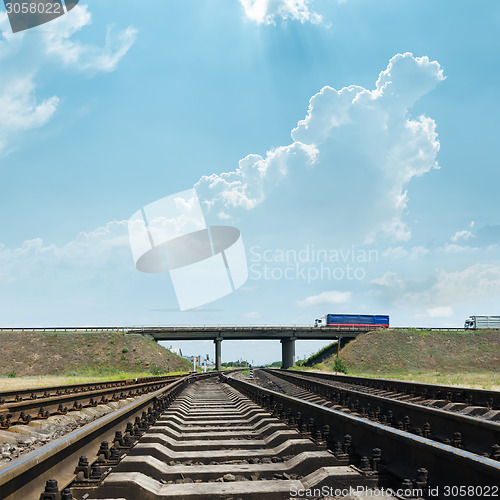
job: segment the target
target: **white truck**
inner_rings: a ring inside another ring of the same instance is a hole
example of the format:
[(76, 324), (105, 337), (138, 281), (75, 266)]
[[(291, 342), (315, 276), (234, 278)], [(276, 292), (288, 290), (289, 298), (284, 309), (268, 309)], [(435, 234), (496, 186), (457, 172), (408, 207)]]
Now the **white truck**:
[(464, 329), (500, 329), (500, 316), (469, 316), (465, 322)]

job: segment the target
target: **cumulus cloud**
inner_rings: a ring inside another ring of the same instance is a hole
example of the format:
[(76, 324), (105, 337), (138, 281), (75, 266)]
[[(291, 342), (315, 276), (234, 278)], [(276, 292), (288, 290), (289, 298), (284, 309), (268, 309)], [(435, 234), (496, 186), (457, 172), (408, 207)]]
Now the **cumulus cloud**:
[(272, 190), (287, 178), (292, 178), (312, 203), (321, 200), (322, 210), (328, 218), (332, 233), (350, 234), (355, 229), (364, 242), (371, 242), (379, 235), (385, 235), (394, 240), (407, 241), (411, 234), (403, 219), (407, 212), (408, 185), (412, 179), (439, 167), (436, 159), (439, 148), (435, 121), (424, 115), (414, 118), (410, 116), (409, 110), (418, 99), (445, 78), (439, 64), (426, 57), (415, 57), (410, 53), (395, 55), (378, 77), (373, 91), (357, 86), (344, 87), (340, 90), (327, 86), (310, 99), (308, 113), (291, 132), (293, 143), (272, 149), (264, 157), (254, 154), (242, 159), (234, 171), (202, 177), (196, 187), (207, 208), (229, 213), (231, 208), (252, 209), (269, 198)]
[(477, 250), (478, 248), (473, 247), (466, 245), (453, 244), (455, 243), (451, 244), (446, 244), (441, 248), (439, 250), (446, 253), (451, 254), (456, 254), (471, 250)]
[[(91, 74), (114, 71), (135, 40), (137, 32), (134, 28), (116, 31), (109, 27), (106, 36), (104, 46), (90, 45), (75, 40), (76, 34), (91, 23), (91, 15), (86, 5), (77, 5), (71, 11), (41, 28), (33, 28), (31, 37), (21, 33), (11, 34), (6, 12), (0, 12), (0, 69), (2, 76), (0, 83), (0, 153), (6, 151), (7, 145), (12, 138), (23, 131), (44, 126), (53, 116), (61, 99), (57, 96), (37, 98), (36, 85), (37, 75), (47, 63), (57, 62), (73, 69)], [(24, 60), (35, 60), (36, 64), (31, 63), (28, 72), (23, 67)], [(40, 42), (33, 43), (36, 37)]]
[(500, 266), (489, 264), (476, 264), (462, 270), (449, 272), (442, 270), (438, 271), (433, 284), (429, 289), (420, 292), (408, 293), (403, 296), (403, 302), (409, 302), (416, 305), (419, 304), (430, 308), (437, 307), (451, 307), (457, 304), (470, 302), (481, 299), (489, 299), (496, 296), (500, 293)]
[(305, 298), (301, 300), (296, 300), (296, 305), (300, 307), (304, 307), (326, 305), (331, 305), (344, 304), (350, 302), (352, 297), (352, 292), (343, 292), (337, 291), (331, 290), (333, 291), (326, 291), (319, 294), (310, 296)]
[(250, 20), (260, 24), (276, 24), (276, 19), (298, 21), (302, 23), (310, 22), (314, 24), (320, 24), (323, 20), (321, 15), (310, 9), (310, 7), (313, 3), (313, 0), (239, 0), (242, 6), (245, 14)]
[(8, 16), (6, 12), (0, 10), (0, 60), (6, 57), (16, 50), (21, 44), (24, 37), (24, 33), (19, 33), (15, 35), (10, 31), (10, 26)]
[(466, 241), (473, 237), (473, 235), (471, 231), (467, 230), (463, 230), (455, 233), (455, 234), (451, 239), (453, 242)]
[(243, 318), (246, 319), (259, 319), (261, 318), (261, 314), (259, 312), (251, 311), (253, 312), (248, 312), (243, 314)]
[(18, 133), (43, 126), (48, 122), (55, 112), (59, 103), (58, 97), (53, 96), (42, 99), (37, 99), (34, 80), (36, 69), (28, 71), (16, 71), (16, 67), (13, 63), (18, 61), (25, 42), (24, 33), (12, 34), (6, 12), (0, 12), (0, 70), (2, 74), (0, 81), (0, 153), (5, 153), (10, 140)]
[(425, 317), (436, 318), (445, 318), (453, 316), (453, 308), (448, 306), (444, 306), (446, 307), (438, 307), (430, 308), (426, 309), (426, 312)]
[(84, 44), (71, 38), (75, 34), (91, 23), (92, 18), (87, 5), (77, 5), (67, 14), (51, 22), (51, 29), (42, 32), (46, 54), (50, 57), (54, 57), (62, 61), (65, 66), (70, 66), (80, 71), (97, 72), (110, 72), (116, 69), (120, 60), (124, 57), (136, 40), (137, 30), (130, 26), (123, 30), (115, 31), (112, 26), (108, 26), (106, 34), (104, 46)]
[(412, 179), (439, 167), (436, 159), (439, 148), (435, 120), (423, 115), (415, 119), (409, 116), (409, 110), (418, 99), (445, 78), (438, 62), (430, 61), (428, 57), (415, 57), (410, 53), (395, 55), (390, 61), (387, 68), (379, 74), (375, 89), (371, 91), (359, 86), (349, 86), (337, 91), (331, 87), (325, 87), (310, 100), (308, 114), (292, 132), (292, 139), (317, 146), (321, 155), (329, 145), (334, 145), (341, 158), (347, 156), (341, 145), (361, 149), (361, 154), (351, 156), (361, 163), (349, 166), (352, 170), (364, 176), (364, 183), (368, 182), (372, 190), (381, 200), (375, 204), (376, 212), (382, 217), (368, 236), (368, 241), (372, 240), (377, 232), (385, 233), (398, 240), (407, 241), (411, 234), (401, 218), (407, 207), (408, 193), (406, 186)]
[(0, 283), (10, 283), (22, 280), (26, 278), (31, 281), (44, 276), (54, 277), (61, 272), (65, 274), (70, 268), (74, 271), (81, 270), (86, 275), (96, 269), (109, 268), (109, 266), (117, 265), (119, 261), (128, 266), (130, 265), (130, 253), (128, 233), (128, 221), (113, 221), (90, 232), (80, 232), (75, 239), (62, 246), (45, 243), (40, 237), (24, 241), (20, 247), (14, 248), (0, 247)]
[(404, 286), (404, 282), (398, 277), (396, 273), (389, 271), (387, 271), (384, 275), (379, 278), (374, 279), (370, 281), (370, 283), (390, 288), (402, 289)]
[[(233, 172), (203, 176), (195, 186), (197, 193), (209, 210), (215, 207), (252, 209), (259, 204), (266, 198), (268, 191), (272, 189), (279, 180), (287, 176), (291, 168), (299, 168), (304, 165), (311, 165), (315, 162), (318, 151), (314, 146), (303, 144), (295, 141), (292, 145), (277, 148), (268, 152), (265, 157), (254, 154), (249, 155), (241, 160), (237, 169)], [(222, 209), (218, 214), (224, 214), (222, 218), (228, 218)]]
[(0, 81), (0, 152), (6, 148), (9, 139), (16, 133), (43, 126), (52, 116), (56, 110), (59, 100), (56, 95), (41, 101), (37, 101), (35, 94), (35, 86), (30, 75), (24, 76)]
[(389, 247), (382, 253), (382, 257), (394, 260), (404, 259), (413, 260), (417, 260), (421, 257), (429, 253), (429, 249), (422, 246), (417, 246), (407, 249), (402, 246), (398, 246), (396, 247)]

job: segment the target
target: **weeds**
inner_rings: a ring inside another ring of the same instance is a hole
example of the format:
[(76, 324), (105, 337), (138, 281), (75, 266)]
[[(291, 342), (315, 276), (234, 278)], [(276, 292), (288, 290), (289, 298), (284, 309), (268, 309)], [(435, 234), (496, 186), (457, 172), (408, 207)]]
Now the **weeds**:
[(344, 362), (341, 358), (336, 358), (333, 364), (333, 371), (339, 372), (342, 373), (347, 374), (347, 368)]

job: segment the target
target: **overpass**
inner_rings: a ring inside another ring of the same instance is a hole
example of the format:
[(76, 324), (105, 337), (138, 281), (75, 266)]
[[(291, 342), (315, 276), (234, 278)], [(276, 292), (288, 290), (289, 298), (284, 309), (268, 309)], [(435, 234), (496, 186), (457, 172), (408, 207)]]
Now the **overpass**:
[(350, 326), (332, 327), (288, 326), (178, 326), (156, 327), (142, 327), (126, 329), (128, 334), (140, 334), (160, 341), (189, 340), (213, 340), (215, 347), (215, 362), (217, 371), (221, 370), (221, 344), (223, 340), (279, 340), (282, 345), (282, 368), (290, 368), (295, 363), (295, 340), (351, 340), (361, 333), (365, 333), (373, 329), (369, 327), (363, 328)]

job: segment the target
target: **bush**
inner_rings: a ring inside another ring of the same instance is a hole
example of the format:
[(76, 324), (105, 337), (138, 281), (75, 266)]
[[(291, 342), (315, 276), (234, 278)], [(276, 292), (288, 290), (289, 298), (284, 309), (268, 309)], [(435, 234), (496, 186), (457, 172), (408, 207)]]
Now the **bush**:
[(10, 378), (16, 378), (17, 375), (16, 372), (9, 372), (8, 374), (7, 372), (7, 377)]
[(122, 353), (124, 354), (128, 352), (129, 352), (129, 350), (127, 346), (124, 346), (122, 349)]
[(346, 374), (347, 374), (347, 368), (345, 364), (341, 358), (336, 358), (333, 365), (333, 371), (340, 372)]

